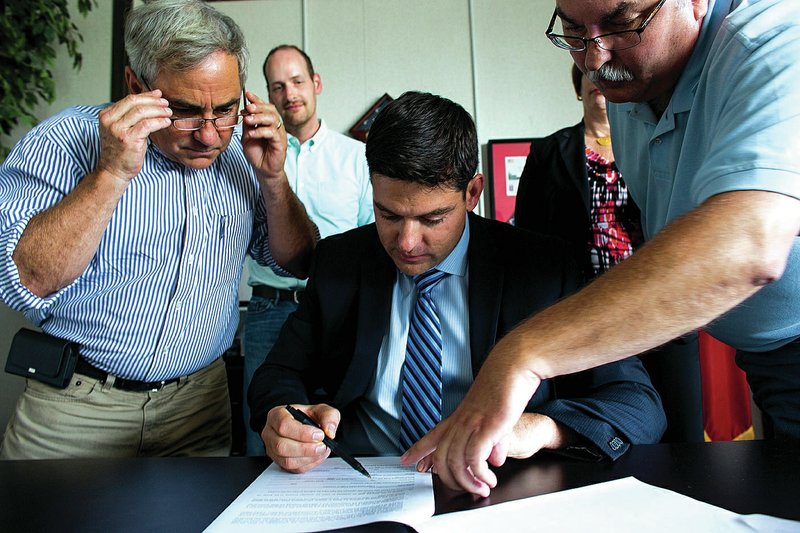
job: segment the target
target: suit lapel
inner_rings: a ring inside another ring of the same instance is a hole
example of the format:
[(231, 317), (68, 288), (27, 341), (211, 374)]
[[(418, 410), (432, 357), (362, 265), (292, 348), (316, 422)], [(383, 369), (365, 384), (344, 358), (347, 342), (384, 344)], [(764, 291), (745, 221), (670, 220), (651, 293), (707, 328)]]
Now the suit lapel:
[(490, 349), (496, 340), (501, 301), (502, 289), (504, 281), (504, 268), (499, 261), (496, 245), (489, 235), (486, 220), (470, 213), (470, 240), (468, 249), (469, 277), (468, 300), (470, 345), (473, 376), (477, 374)]
[(379, 350), (390, 321), (392, 292), (396, 274), (396, 268), (386, 253), (375, 232), (373, 240), (366, 245), (360, 263), (357, 320), (355, 349), (352, 360), (337, 395), (337, 399), (350, 399), (360, 396), (365, 392), (376, 369)]
[(564, 160), (572, 182), (579, 192), (583, 201), (587, 215), (590, 211), (589, 189), (586, 168), (584, 137), (584, 128), (582, 122), (577, 125), (564, 131), (559, 140), (559, 145), (561, 154)]

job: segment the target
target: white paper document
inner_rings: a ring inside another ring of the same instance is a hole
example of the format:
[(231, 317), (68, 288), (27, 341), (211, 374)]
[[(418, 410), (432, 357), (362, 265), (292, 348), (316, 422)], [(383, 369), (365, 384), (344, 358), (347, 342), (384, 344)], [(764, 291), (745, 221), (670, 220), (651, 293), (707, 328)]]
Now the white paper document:
[(448, 533), (470, 531), (519, 531), (616, 533), (625, 532), (743, 532), (766, 531), (773, 533), (800, 532), (800, 522), (785, 520), (763, 515), (741, 515), (688, 497), (672, 491), (646, 484), (632, 477), (485, 507), (467, 511), (438, 515), (425, 522), (412, 525), (420, 533)]
[(207, 528), (206, 532), (305, 532), (345, 527), (379, 521), (393, 521), (411, 524), (423, 521), (434, 514), (434, 500), (431, 474), (416, 472), (413, 466), (400, 466), (399, 457), (358, 458), (373, 478), (367, 478), (356, 471), (339, 458), (330, 458), (314, 470), (303, 474), (292, 474), (284, 471), (273, 463)]

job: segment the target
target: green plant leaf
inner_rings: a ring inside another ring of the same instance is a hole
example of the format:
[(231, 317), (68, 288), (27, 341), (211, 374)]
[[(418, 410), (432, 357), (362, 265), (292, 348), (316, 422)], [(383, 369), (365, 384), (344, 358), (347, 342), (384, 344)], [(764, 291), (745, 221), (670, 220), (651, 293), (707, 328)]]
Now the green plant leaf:
[[(78, 48), (84, 38), (71, 18), (68, 0), (4, 0), (0, 5), (0, 33), (3, 37), (3, 45), (0, 50), (0, 130), (6, 137), (19, 124), (35, 125), (38, 121), (33, 111), (43, 102), (52, 103), (55, 98), (55, 82), (52, 71), (57, 55), (56, 47), (61, 45), (65, 47), (75, 69), (80, 69), (83, 60)], [(77, 0), (78, 12), (85, 17), (97, 4), (97, 0)], [(0, 139), (0, 161), (4, 160), (10, 150)]]

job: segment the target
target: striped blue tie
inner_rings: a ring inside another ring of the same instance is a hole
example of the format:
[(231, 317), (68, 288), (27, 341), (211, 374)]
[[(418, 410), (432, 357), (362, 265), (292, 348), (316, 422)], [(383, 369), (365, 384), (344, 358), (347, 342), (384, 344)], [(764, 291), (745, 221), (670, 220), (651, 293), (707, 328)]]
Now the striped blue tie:
[(447, 273), (433, 269), (414, 277), (418, 292), (417, 301), (410, 321), (405, 362), (403, 366), (402, 395), (401, 446), (407, 450), (441, 420), (442, 386), (442, 330), (436, 307), (430, 292)]

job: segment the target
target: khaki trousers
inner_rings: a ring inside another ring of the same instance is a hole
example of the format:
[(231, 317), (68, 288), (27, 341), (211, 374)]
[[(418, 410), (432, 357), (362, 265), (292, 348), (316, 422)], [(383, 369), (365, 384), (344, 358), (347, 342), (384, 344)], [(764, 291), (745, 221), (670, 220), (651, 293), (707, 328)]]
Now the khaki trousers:
[(130, 392), (113, 388), (113, 377), (109, 376), (105, 383), (76, 373), (66, 389), (58, 389), (29, 379), (6, 429), (0, 452), (0, 459), (35, 459), (103, 457), (172, 456), (228, 456), (231, 448), (231, 413), (225, 368), (221, 358), (207, 367), (155, 392)]

